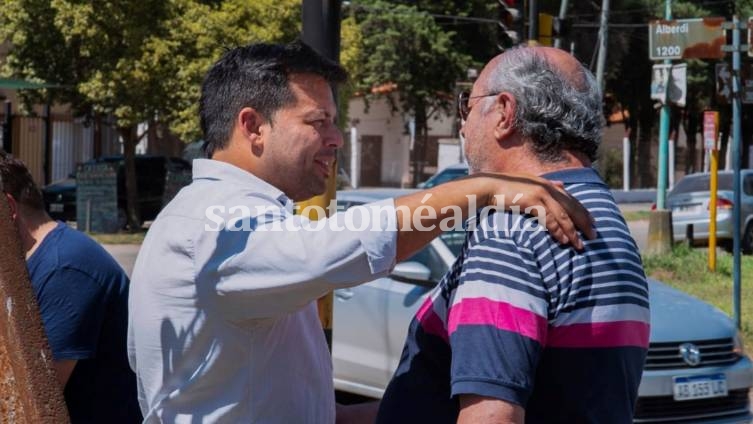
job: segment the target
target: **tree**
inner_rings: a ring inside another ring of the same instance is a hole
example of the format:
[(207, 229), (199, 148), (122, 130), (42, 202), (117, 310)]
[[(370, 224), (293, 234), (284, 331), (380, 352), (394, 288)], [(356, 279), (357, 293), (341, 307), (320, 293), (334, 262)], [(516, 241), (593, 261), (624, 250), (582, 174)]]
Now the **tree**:
[(126, 170), (127, 216), (130, 228), (139, 228), (134, 158), (135, 146), (145, 134), (137, 134), (138, 123), (162, 124), (184, 140), (194, 139), (200, 134), (197, 111), (201, 77), (226, 48), (255, 41), (288, 41), (300, 32), (300, 5), (296, 0), (234, 0), (218, 1), (178, 0), (110, 0), (93, 3), (70, 0), (5, 0), (0, 13), (0, 40), (7, 39), (12, 46), (3, 72), (18, 77), (43, 80), (62, 85), (63, 89), (21, 93), (27, 102), (46, 100), (69, 103), (78, 116), (112, 118), (122, 139)]
[[(447, 112), (454, 103), (455, 83), (464, 76), (471, 62), (470, 57), (457, 51), (453, 43), (453, 33), (444, 31), (430, 15), (411, 6), (390, 4), (380, 1), (375, 1), (356, 9), (355, 18), (361, 31), (358, 65), (357, 69), (350, 69), (355, 89), (370, 96), (386, 96), (394, 110), (413, 115), (417, 132), (413, 158), (413, 172), (414, 184), (418, 183), (423, 174), (424, 154), (428, 136), (428, 123), (432, 116), (439, 111)], [(389, 83), (396, 84), (397, 92), (370, 95), (372, 88)]]

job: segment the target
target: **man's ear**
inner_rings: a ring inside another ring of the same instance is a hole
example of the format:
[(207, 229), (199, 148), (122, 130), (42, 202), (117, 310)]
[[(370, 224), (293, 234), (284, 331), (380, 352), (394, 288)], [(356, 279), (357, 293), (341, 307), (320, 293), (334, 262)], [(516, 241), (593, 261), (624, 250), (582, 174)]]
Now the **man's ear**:
[(17, 220), (18, 214), (18, 205), (14, 198), (9, 193), (5, 193), (6, 198), (9, 206), (11, 219), (15, 222)]
[(515, 132), (514, 122), (515, 120), (516, 102), (514, 97), (509, 92), (503, 92), (494, 97), (494, 110), (497, 114), (494, 132), (495, 138), (498, 140), (502, 140), (507, 138)]
[(247, 107), (242, 109), (237, 116), (237, 125), (244, 139), (250, 143), (253, 150), (263, 149), (262, 127), (266, 122), (263, 116), (255, 108)]

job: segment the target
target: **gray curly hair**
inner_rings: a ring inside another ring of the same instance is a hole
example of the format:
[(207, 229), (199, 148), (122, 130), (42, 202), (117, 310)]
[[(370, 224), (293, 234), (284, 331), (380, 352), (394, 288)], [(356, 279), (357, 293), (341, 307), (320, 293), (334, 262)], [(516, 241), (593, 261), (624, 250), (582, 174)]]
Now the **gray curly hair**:
[[(498, 64), (493, 69), (487, 82), (489, 92), (509, 92), (516, 99), (516, 108), (514, 126), (521, 135), (529, 139), (532, 147), (539, 160), (546, 162), (559, 162), (564, 160), (564, 151), (582, 152), (593, 162), (596, 158), (604, 122), (601, 106), (601, 92), (592, 74), (580, 65), (577, 74), (567, 75), (550, 63), (544, 55), (533, 48), (518, 47), (507, 51), (501, 56)], [(493, 102), (487, 101), (484, 109), (490, 108)]]

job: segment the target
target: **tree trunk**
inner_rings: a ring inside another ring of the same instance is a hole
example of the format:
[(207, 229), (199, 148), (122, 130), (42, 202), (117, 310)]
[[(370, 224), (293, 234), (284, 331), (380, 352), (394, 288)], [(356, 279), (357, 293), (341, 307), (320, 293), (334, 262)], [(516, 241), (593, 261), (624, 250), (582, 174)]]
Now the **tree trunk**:
[(653, 165), (651, 160), (652, 156), (653, 132), (655, 117), (655, 111), (650, 98), (646, 96), (639, 106), (639, 125), (638, 148), (638, 155), (636, 165), (639, 171), (639, 177), (638, 188), (647, 188), (655, 186), (654, 181)]
[(751, 167), (751, 164), (749, 163), (751, 138), (753, 137), (753, 108), (749, 105), (743, 105), (742, 111), (743, 119), (742, 117), (741, 133), (741, 169), (747, 169)]
[(700, 114), (699, 110), (690, 110), (686, 115), (684, 122), (685, 124), (684, 128), (686, 133), (687, 141), (685, 172), (687, 174), (693, 173), (697, 171), (697, 156), (696, 152), (697, 144), (697, 135), (699, 126)]
[(423, 107), (415, 107), (415, 125), (416, 131), (413, 155), (414, 159), (413, 180), (413, 187), (417, 186), (423, 179), (424, 168), (426, 161), (426, 147), (428, 140), (428, 126), (426, 112)]
[[(668, 177), (668, 184), (675, 182), (675, 175), (668, 174), (673, 171), (676, 175), (678, 161), (679, 156), (678, 152), (679, 130), (681, 126), (683, 113), (683, 109), (678, 106), (674, 105), (670, 107), (670, 131), (668, 143), (670, 149), (674, 148), (674, 163), (668, 163), (667, 167)], [(669, 184), (668, 189), (673, 188)], [(668, 161), (671, 159), (669, 156)]]
[(138, 191), (135, 164), (135, 147), (137, 143), (137, 126), (123, 127), (119, 128), (119, 132), (124, 142), (123, 148), (124, 156), (124, 162), (126, 197), (126, 215), (128, 228), (131, 232), (135, 232), (140, 229), (141, 224), (138, 207)]

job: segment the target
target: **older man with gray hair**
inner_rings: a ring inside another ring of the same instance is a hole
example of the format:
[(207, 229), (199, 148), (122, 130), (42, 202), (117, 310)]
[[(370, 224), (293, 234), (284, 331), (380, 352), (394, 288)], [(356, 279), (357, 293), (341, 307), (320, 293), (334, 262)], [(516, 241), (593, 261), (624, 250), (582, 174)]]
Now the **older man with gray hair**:
[(558, 181), (594, 216), (597, 239), (586, 241), (584, 250), (578, 252), (550, 237), (532, 216), (503, 211), (469, 220), (466, 244), (455, 264), (417, 313), (410, 327), (400, 364), (380, 404), (378, 423), (422, 422), (446, 423), (631, 423), (649, 337), (648, 289), (638, 250), (607, 186), (590, 166), (596, 155), (602, 132), (601, 95), (592, 75), (574, 58), (561, 50), (541, 47), (517, 47), (494, 58), (483, 70), (470, 93), (460, 95), (459, 105), (471, 173), (490, 172), (525, 172)]

